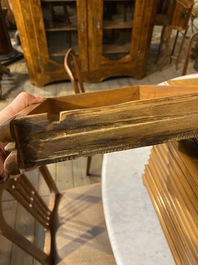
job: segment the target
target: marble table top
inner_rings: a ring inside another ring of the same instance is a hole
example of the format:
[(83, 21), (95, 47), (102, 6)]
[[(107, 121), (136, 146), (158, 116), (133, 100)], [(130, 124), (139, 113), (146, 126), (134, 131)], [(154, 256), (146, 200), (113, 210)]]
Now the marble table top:
[[(103, 203), (107, 227), (114, 254), (118, 265), (171, 265), (175, 264), (160, 224), (150, 198), (142, 181), (142, 175), (150, 153), (151, 147), (144, 147), (130, 150), (106, 154), (104, 156), (102, 174), (102, 181)], [(173, 79), (174, 80), (181, 80), (188, 79), (188, 84), (190, 79), (198, 78), (198, 74), (192, 74)], [(159, 85), (169, 85), (168, 80)]]
[(148, 160), (151, 147), (145, 147), (130, 150), (112, 153), (104, 155), (102, 175), (102, 181), (103, 203), (108, 232), (117, 264), (122, 265), (170, 265), (175, 264), (156, 214), (146, 189), (142, 181), (142, 174), (144, 171), (144, 167)]

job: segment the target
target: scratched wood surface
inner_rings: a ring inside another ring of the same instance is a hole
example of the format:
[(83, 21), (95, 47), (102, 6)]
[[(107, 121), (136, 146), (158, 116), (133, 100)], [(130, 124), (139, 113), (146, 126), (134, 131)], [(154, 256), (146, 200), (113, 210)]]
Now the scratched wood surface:
[[(31, 84), (28, 79), (27, 71), (25, 62), (22, 60), (19, 62), (15, 63), (10, 66), (11, 72), (15, 80), (15, 85), (10, 85), (5, 80), (2, 87), (3, 93), (3, 100), (0, 101), (0, 109), (7, 105), (19, 92), (26, 91), (36, 95), (40, 95), (45, 97), (62, 96), (74, 93), (69, 82), (58, 83), (49, 85), (45, 87), (41, 88), (36, 87)], [(76, 160), (68, 161), (49, 165), (50, 170), (55, 179), (60, 190), (95, 182), (100, 181), (102, 155), (93, 156), (93, 160), (91, 166), (91, 170), (92, 176), (88, 178), (85, 174), (86, 170), (86, 158), (80, 158)], [(132, 78), (124, 78), (122, 77), (114, 79), (110, 79), (98, 84), (85, 84), (86, 90), (91, 91), (120, 87), (124, 87), (132, 85), (151, 84), (157, 84), (166, 80), (177, 77), (181, 75), (181, 65), (177, 71), (174, 64), (168, 65), (160, 72), (157, 67), (152, 64), (151, 63), (148, 75), (144, 78), (140, 80), (136, 80)], [(42, 235), (38, 225), (31, 222), (31, 219), (26, 215), (25, 210), (20, 207), (11, 197), (6, 194), (5, 193), (3, 206), (5, 211), (5, 215), (12, 225), (21, 229), (31, 237), (35, 236), (37, 241), (42, 242)], [(12, 245), (0, 235), (0, 265), (38, 265), (38, 263), (31, 258), (17, 247)], [(46, 194), (46, 188), (40, 180), (38, 175), (35, 172), (35, 175), (30, 174), (31, 178), (40, 190), (42, 191), (44, 198)], [(191, 62), (188, 69), (188, 74), (196, 73)], [(33, 235), (29, 234), (31, 230)]]
[[(6, 160), (5, 167), (9, 173), (13, 175), (17, 173), (16, 168), (29, 168), (37, 166), (85, 156), (92, 156), (98, 154), (157, 144), (169, 141), (198, 137), (198, 113), (197, 109), (198, 99), (198, 86), (194, 85), (166, 86), (133, 86), (125, 88), (98, 91), (91, 93), (86, 93), (64, 97), (59, 97), (48, 99), (44, 102), (36, 107), (32, 111), (32, 105), (18, 116), (12, 120), (10, 125), (6, 123), (0, 126), (0, 141), (16, 141), (17, 151), (13, 151)], [(17, 165), (13, 167), (13, 161), (18, 161)], [(8, 138), (9, 127), (12, 137)]]

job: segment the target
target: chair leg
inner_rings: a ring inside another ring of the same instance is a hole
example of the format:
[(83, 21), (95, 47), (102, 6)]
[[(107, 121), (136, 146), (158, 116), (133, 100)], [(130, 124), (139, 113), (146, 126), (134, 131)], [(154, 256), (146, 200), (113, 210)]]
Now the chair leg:
[(177, 42), (179, 34), (179, 30), (177, 30), (176, 35), (175, 37), (173, 46), (170, 58), (170, 62), (171, 64), (173, 57), (174, 59), (174, 54)]
[[(170, 62), (172, 62), (172, 59), (175, 59), (176, 61), (176, 70), (178, 70), (178, 66), (181, 55), (185, 40), (186, 40), (186, 37), (188, 29), (187, 27), (183, 33), (179, 30), (177, 30), (177, 31), (174, 42), (170, 58)], [(174, 55), (176, 46), (179, 34), (183, 34), (182, 41), (181, 41), (178, 53), (175, 57)]]
[(191, 30), (193, 34), (194, 32), (194, 21), (195, 17), (192, 13), (190, 20), (191, 24), (190, 23), (191, 26)]
[(189, 42), (186, 55), (183, 68), (182, 73), (182, 75), (186, 75), (188, 65), (191, 51), (194, 38), (198, 36), (198, 32), (197, 32), (193, 34), (192, 35)]
[(87, 164), (86, 175), (88, 176), (92, 175), (90, 173), (90, 169), (92, 157), (90, 155), (87, 159)]
[(163, 44), (164, 38), (165, 28), (167, 27), (163, 26), (160, 38), (160, 41), (157, 54), (156, 58), (154, 63), (156, 64), (158, 62), (160, 55)]
[(178, 54), (176, 61), (176, 69), (178, 69), (178, 65), (181, 54), (184, 44), (184, 42), (185, 42), (188, 29), (187, 27), (185, 31), (183, 34), (182, 42), (181, 42)]
[(167, 27), (165, 30), (165, 39), (164, 43), (165, 47), (163, 51), (163, 53), (160, 64), (160, 69), (161, 71), (163, 67), (164, 67), (167, 56), (168, 50), (170, 44), (170, 40), (172, 31), (172, 28), (171, 27)]

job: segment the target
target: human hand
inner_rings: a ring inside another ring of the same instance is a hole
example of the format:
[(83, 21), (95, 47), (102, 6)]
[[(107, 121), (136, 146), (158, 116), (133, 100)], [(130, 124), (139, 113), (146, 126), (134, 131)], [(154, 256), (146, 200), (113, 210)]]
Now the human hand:
[[(36, 97), (32, 95), (25, 92), (21, 92), (13, 101), (0, 112), (0, 124), (8, 120), (27, 107), (33, 104), (41, 103), (44, 99), (40, 97)], [(0, 142), (0, 182), (5, 181), (9, 178), (8, 174), (4, 169), (4, 162), (7, 156), (4, 150), (6, 143), (4, 143)]]
[(22, 93), (18, 94), (16, 98), (7, 106), (0, 112), (0, 124), (8, 120), (21, 111), (27, 107), (33, 104), (40, 103), (44, 100), (42, 97), (36, 97), (26, 92), (20, 92)]

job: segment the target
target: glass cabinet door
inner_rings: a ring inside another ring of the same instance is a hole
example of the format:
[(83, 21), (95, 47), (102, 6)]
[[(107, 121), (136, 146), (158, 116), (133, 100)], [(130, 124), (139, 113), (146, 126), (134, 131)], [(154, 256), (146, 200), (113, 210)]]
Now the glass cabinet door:
[(55, 62), (63, 64), (65, 54), (68, 49), (72, 47), (78, 55), (80, 49), (79, 44), (86, 45), (86, 43), (82, 43), (81, 40), (85, 40), (85, 37), (81, 36), (81, 34), (86, 34), (86, 9), (84, 8), (83, 1), (79, 8), (78, 1), (72, 0), (41, 0), (42, 10), (47, 42), (48, 48), (49, 58)]
[(126, 55), (130, 53), (130, 48), (132, 39), (133, 19), (134, 17), (135, 1), (123, 0), (117, 1), (119, 0), (113, 0), (109, 1), (105, 0), (103, 2), (103, 22), (102, 45), (102, 55), (107, 58), (113, 60), (119, 60), (126, 56)]
[(93, 19), (90, 18), (92, 22), (89, 26), (92, 28), (89, 31), (92, 41), (90, 44), (92, 57), (91, 59), (90, 66), (95, 70), (96, 70), (102, 67), (107, 69), (111, 64), (111, 69), (116, 68), (118, 62), (129, 63), (135, 64), (135, 60), (132, 57), (131, 47), (133, 36), (134, 17), (136, 1), (134, 0), (90, 0), (89, 3), (92, 15), (94, 13)]

